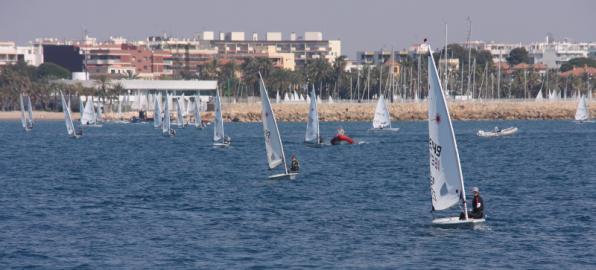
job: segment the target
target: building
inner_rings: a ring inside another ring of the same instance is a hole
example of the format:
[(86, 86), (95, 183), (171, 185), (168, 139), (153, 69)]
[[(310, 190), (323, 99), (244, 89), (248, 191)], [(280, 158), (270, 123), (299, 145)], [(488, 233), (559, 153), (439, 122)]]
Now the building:
[(31, 45), (27, 46), (18, 46), (13, 42), (10, 41), (6, 42), (0, 42), (0, 66), (2, 65), (15, 64), (20, 61), (24, 62), (28, 65), (38, 66), (43, 63), (43, 48), (40, 46)]
[(547, 37), (546, 42), (534, 43), (527, 46), (530, 56), (533, 60), (534, 63), (541, 63), (546, 65), (550, 68), (559, 68), (563, 64), (574, 58), (589, 57), (590, 53), (590, 50), (596, 47), (596, 43), (574, 43), (566, 41), (558, 42), (552, 41)]

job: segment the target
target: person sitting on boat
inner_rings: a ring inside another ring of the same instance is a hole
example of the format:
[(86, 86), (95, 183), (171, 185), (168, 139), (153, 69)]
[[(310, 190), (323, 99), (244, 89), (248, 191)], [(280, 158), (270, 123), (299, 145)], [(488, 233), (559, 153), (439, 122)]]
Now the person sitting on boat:
[(352, 144), (355, 142), (351, 138), (345, 135), (345, 131), (343, 128), (339, 128), (338, 127), (336, 136), (331, 140), (331, 144), (334, 145), (340, 144), (342, 141), (348, 143), (348, 144)]
[(229, 144), (231, 143), (231, 139), (230, 137), (226, 135), (225, 137), (224, 135), (224, 141), (223, 139), (224, 144)]
[(322, 136), (319, 136), (319, 144), (323, 144), (324, 142), (324, 140)]
[(291, 172), (295, 173), (299, 171), (299, 166), (300, 168), (299, 162), (294, 154), (291, 157), (291, 161), (290, 172)]
[[(474, 187), (472, 188), (473, 196), (474, 196), (472, 202), (472, 211), (468, 212), (468, 218), (477, 219), (485, 218), (484, 217), (484, 212), (483, 214), (484, 206), (483, 200), (480, 196), (479, 188), (478, 187)], [(460, 218), (460, 219), (464, 219), (465, 218), (464, 213), (461, 213)]]
[(494, 132), (496, 133), (501, 132), (501, 129), (497, 126), (494, 127)]
[(175, 129), (171, 128), (170, 127), (169, 134), (172, 136), (176, 136), (176, 132)]

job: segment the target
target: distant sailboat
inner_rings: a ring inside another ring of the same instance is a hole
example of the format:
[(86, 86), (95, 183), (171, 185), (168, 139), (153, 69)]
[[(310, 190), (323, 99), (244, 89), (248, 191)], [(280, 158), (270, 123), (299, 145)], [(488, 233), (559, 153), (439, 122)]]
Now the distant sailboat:
[(65, 122), (68, 135), (73, 138), (78, 138), (82, 136), (82, 130), (79, 132), (76, 131), (72, 120), (70, 108), (67, 105), (67, 103), (61, 90), (60, 92), (62, 105), (65, 118)]
[(289, 172), (285, 157), (283, 146), (276, 120), (270, 102), (267, 91), (260, 73), (259, 72), (260, 82), (260, 93), (262, 101), (262, 118), (266, 151), (269, 169), (273, 169), (282, 164), (285, 172), (269, 176), (269, 179), (294, 179), (299, 174), (294, 172)]
[(575, 117), (575, 121), (580, 122), (578, 123), (589, 122), (593, 122), (589, 120), (590, 118), (589, 112), (586, 100), (586, 96), (582, 95), (581, 96), (578, 103), (576, 112)]
[(176, 101), (177, 122), (177, 126), (182, 128), (185, 127), (184, 120), (184, 116), (182, 112), (181, 98), (177, 98)]
[(391, 121), (389, 112), (383, 95), (382, 93), (379, 97), (376, 108), (373, 120), (372, 127), (369, 131), (382, 131), (395, 132), (399, 131), (399, 128), (391, 128)]
[(93, 97), (90, 97), (85, 104), (81, 119), (81, 124), (85, 126), (92, 127), (101, 127), (101, 125), (98, 125), (97, 120), (96, 122), (97, 115), (96, 115), (93, 103)]
[(200, 107), (200, 102), (201, 102), (198, 96), (194, 98), (196, 99), (195, 100), (193, 104), (194, 106), (193, 112), (194, 114), (194, 122), (195, 128), (199, 128), (201, 129), (204, 127), (200, 113), (201, 112)]
[(162, 124), (161, 108), (160, 103), (160, 97), (158, 97), (154, 99), (154, 109), (153, 120), (154, 128), (160, 128)]
[(176, 135), (176, 133), (171, 127), (171, 119), (169, 109), (169, 96), (167, 93), (166, 96), (164, 104), (164, 114), (162, 126), (162, 135), (168, 137), (172, 137)]
[(334, 102), (332, 96), (330, 95), (328, 100), (328, 104), (333, 104)]
[(214, 127), (213, 146), (216, 147), (227, 147), (230, 145), (231, 141), (229, 137), (225, 136), (224, 129), (222, 112), (220, 96), (219, 95), (219, 90), (216, 90), (216, 94), (214, 99), (215, 111)]
[(305, 144), (309, 146), (320, 147), (323, 145), (320, 135), (319, 120), (316, 94), (313, 86), (311, 93), (312, 98), (310, 98), (310, 103), (308, 115), (306, 132), (305, 137)]
[(278, 90), (276, 93), (276, 103), (280, 103), (281, 99), (279, 92)]
[(485, 219), (474, 219), (468, 218), (467, 208), (465, 200), (465, 189), (458, 150), (449, 112), (430, 46), (429, 44), (428, 69), (428, 77), (429, 85), (428, 102), (429, 154), (431, 195), (433, 211), (438, 211), (447, 209), (461, 202), (463, 203), (464, 219), (457, 217), (436, 218), (431, 222), (435, 225), (451, 225), (480, 223), (485, 221)]
[(542, 89), (540, 89), (535, 99), (537, 101), (542, 101), (544, 100), (542, 92)]
[(30, 96), (27, 96), (28, 100), (27, 105), (28, 103), (27, 109), (27, 113), (25, 113), (25, 108), (22, 94), (19, 95), (20, 100), (21, 112), (21, 118), (22, 126), (25, 131), (31, 131), (33, 127), (32, 104), (31, 106)]

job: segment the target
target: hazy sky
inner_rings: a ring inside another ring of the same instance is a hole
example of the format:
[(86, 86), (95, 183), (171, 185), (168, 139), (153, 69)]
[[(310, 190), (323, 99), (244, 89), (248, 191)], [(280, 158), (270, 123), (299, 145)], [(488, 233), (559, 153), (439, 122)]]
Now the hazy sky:
[(434, 48), (444, 44), (444, 22), (448, 23), (450, 41), (462, 41), (466, 40), (467, 26), (466, 17), (470, 16), (472, 23), (472, 40), (514, 42), (526, 42), (542, 40), (549, 31), (556, 39), (569, 38), (579, 41), (596, 41), (596, 0), (527, 1), (519, 0), (404, 1), (380, 0), (345, 1), (335, 0), (252, 0), (220, 0), (198, 1), (166, 0), (157, 1), (113, 0), (96, 1), (82, 0), (0, 0), (0, 41), (13, 40), (22, 45), (37, 37), (51, 37), (79, 39), (85, 29), (100, 40), (106, 40), (110, 35), (123, 36), (130, 39), (144, 39), (148, 36), (167, 32), (170, 36), (187, 37), (202, 31), (245, 31), (248, 38), (252, 32), (257, 32), (263, 38), (266, 31), (282, 31), (287, 38), (290, 32), (323, 31), (325, 39), (342, 39), (342, 53), (353, 59), (356, 51), (384, 48), (402, 49), (429, 36)]

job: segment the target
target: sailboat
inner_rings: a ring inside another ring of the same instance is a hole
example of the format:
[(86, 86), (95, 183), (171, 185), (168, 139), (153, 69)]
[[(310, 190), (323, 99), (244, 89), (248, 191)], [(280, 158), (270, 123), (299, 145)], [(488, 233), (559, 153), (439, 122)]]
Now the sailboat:
[(175, 131), (171, 128), (171, 119), (169, 109), (169, 96), (170, 95), (166, 94), (166, 98), (164, 104), (164, 114), (162, 126), (162, 135), (168, 137), (172, 137), (176, 135)]
[(542, 89), (540, 89), (535, 99), (535, 101), (543, 101), (544, 97), (543, 99)]
[(154, 112), (153, 116), (154, 128), (160, 128), (162, 124), (161, 107), (159, 102), (161, 98), (158, 97), (154, 99)]
[(219, 94), (219, 90), (216, 90), (216, 94), (214, 98), (215, 113), (214, 122), (214, 127), (213, 146), (222, 148), (230, 146), (231, 142), (230, 138), (227, 136), (225, 136), (224, 129), (222, 111), (221, 106), (221, 102)]
[(82, 129), (78, 132), (76, 131), (72, 120), (70, 108), (67, 105), (67, 103), (61, 90), (60, 92), (62, 105), (65, 118), (65, 122), (68, 135), (72, 138), (78, 138), (82, 136)]
[(280, 103), (281, 99), (279, 92), (278, 90), (276, 93), (276, 103)]
[(184, 116), (182, 112), (181, 104), (181, 100), (182, 99), (178, 98), (176, 100), (176, 105), (177, 119), (176, 117), (178, 127), (184, 128), (185, 127), (184, 120)]
[(310, 103), (308, 115), (307, 125), (305, 137), (305, 144), (308, 146), (319, 147), (323, 146), (322, 139), (321, 141), (320, 134), (319, 121), (316, 97), (314, 86), (311, 93), (312, 98), (310, 98)]
[(428, 45), (429, 56), (428, 57), (428, 79), (429, 83), (428, 106), (429, 149), (430, 159), (430, 180), (431, 196), (433, 211), (438, 211), (445, 210), (459, 203), (463, 203), (464, 219), (460, 219), (460, 217), (449, 217), (433, 219), (432, 225), (449, 225), (470, 224), (483, 223), (485, 219), (474, 219), (468, 218), (467, 208), (465, 200), (465, 190), (463, 177), (457, 145), (451, 120), (445, 98), (432, 53), (430, 45)]
[(282, 164), (285, 172), (269, 176), (269, 179), (287, 179), (294, 180), (298, 174), (297, 172), (289, 172), (285, 157), (283, 146), (278, 127), (271, 105), (265, 85), (259, 72), (260, 82), (260, 93), (262, 101), (262, 118), (266, 151), (269, 169), (271, 170)]
[(23, 100), (23, 96), (21, 93), (19, 97), (20, 98), (21, 114), (21, 118), (22, 126), (25, 131), (31, 131), (33, 127), (32, 104), (31, 106), (30, 96), (27, 96), (28, 98), (27, 114), (25, 114), (25, 108)]
[(193, 104), (194, 106), (193, 112), (194, 114), (194, 122), (195, 128), (200, 128), (200, 129), (204, 128), (204, 127), (200, 113), (200, 100), (198, 96), (196, 96)]
[(373, 120), (372, 127), (369, 131), (380, 131), (395, 132), (399, 131), (399, 128), (391, 128), (391, 121), (389, 112), (383, 94), (380, 94), (377, 104)]
[(87, 100), (87, 101), (83, 110), (81, 120), (81, 125), (82, 125), (90, 127), (101, 127), (101, 125), (97, 124), (97, 115), (96, 115), (93, 103), (93, 97), (92, 97)]
[(575, 117), (575, 121), (579, 123), (584, 123), (588, 122), (589, 123), (594, 122), (589, 120), (590, 118), (589, 112), (586, 100), (586, 96), (582, 95), (581, 96), (578, 103), (576, 112)]

